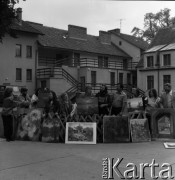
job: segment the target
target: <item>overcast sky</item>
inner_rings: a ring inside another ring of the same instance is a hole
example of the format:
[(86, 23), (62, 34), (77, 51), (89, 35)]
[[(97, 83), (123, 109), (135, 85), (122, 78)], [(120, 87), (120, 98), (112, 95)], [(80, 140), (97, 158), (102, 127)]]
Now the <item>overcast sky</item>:
[(155, 13), (162, 9), (167, 8), (171, 9), (171, 16), (175, 16), (175, 1), (127, 1), (93, 0), (28, 0), (24, 1), (20, 0), (20, 3), (15, 7), (22, 7), (23, 11), (23, 20), (33, 21), (34, 22), (41, 23), (46, 26), (55, 27), (61, 29), (67, 30), (69, 24), (88, 28), (87, 29), (87, 33), (93, 35), (98, 35), (100, 30), (106, 31), (111, 29), (120, 28), (120, 19), (122, 19), (121, 30), (123, 33), (130, 34), (132, 30), (135, 26), (143, 29), (144, 17), (145, 14), (150, 12)]

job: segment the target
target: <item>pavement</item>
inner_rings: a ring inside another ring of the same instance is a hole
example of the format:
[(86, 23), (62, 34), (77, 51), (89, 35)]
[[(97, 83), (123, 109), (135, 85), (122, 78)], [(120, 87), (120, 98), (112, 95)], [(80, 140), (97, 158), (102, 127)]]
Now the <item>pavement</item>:
[[(0, 139), (0, 180), (92, 180), (101, 180), (103, 171), (102, 160), (104, 158), (114, 158), (114, 162), (116, 162), (118, 157), (123, 159), (117, 168), (121, 173), (123, 175), (125, 171), (131, 168), (126, 167), (128, 163), (133, 163), (137, 169), (138, 176), (141, 172), (139, 169), (141, 163), (147, 163), (151, 164), (154, 158), (155, 162), (159, 164), (159, 169), (157, 166), (155, 174), (159, 176), (160, 171), (166, 167), (162, 168), (162, 163), (167, 163), (170, 165), (172, 172), (172, 176), (175, 176), (175, 149), (165, 149), (163, 141), (156, 141), (137, 143), (125, 143), (105, 144), (107, 143), (92, 145), (69, 144), (59, 143), (45, 143), (39, 142), (19, 141), (7, 142)], [(144, 179), (153, 179), (151, 176), (151, 171), (148, 166), (144, 171)], [(120, 178), (114, 171), (113, 175), (113, 179), (121, 179), (121, 175)], [(169, 174), (167, 172), (164, 176)], [(132, 175), (133, 171), (132, 173), (127, 175)], [(160, 177), (157, 179), (161, 179)]]

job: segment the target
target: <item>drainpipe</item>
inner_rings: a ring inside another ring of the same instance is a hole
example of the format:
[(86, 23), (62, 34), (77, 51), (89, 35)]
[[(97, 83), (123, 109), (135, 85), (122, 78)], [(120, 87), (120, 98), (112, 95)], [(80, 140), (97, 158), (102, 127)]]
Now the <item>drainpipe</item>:
[(35, 91), (38, 87), (37, 86), (37, 74), (38, 60), (38, 48), (35, 52)]

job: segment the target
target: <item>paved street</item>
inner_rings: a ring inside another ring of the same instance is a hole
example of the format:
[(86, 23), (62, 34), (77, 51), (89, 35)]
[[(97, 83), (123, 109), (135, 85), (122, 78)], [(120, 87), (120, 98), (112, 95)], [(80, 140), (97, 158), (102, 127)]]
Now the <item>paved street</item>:
[[(49, 143), (33, 142), (15, 141), (9, 143), (5, 141), (0, 141), (0, 180), (73, 180), (71, 179), (80, 180), (89, 180), (94, 179), (98, 180), (102, 179), (102, 159), (106, 157), (120, 158), (124, 158), (119, 167), (120, 171), (122, 172), (126, 170), (126, 163), (135, 163), (137, 167), (141, 163), (147, 163), (151, 164), (153, 158), (160, 166), (165, 162), (171, 164), (172, 166), (173, 175), (175, 176), (175, 149), (165, 149), (162, 141), (156, 141), (141, 143), (131, 143), (109, 144), (85, 145), (77, 145), (59, 144)], [(150, 168), (145, 169), (145, 177), (150, 180)], [(114, 179), (120, 179), (115, 173), (114, 175)]]

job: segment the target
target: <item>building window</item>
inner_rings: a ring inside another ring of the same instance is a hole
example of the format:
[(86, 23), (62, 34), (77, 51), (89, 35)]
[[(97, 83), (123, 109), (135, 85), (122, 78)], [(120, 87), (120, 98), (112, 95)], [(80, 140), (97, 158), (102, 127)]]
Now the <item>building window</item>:
[(17, 81), (21, 81), (22, 79), (22, 69), (20, 68), (16, 68), (16, 79)]
[(123, 69), (128, 69), (128, 63), (127, 59), (124, 59), (123, 62)]
[(148, 90), (154, 88), (154, 76), (147, 76), (147, 88)]
[(119, 83), (122, 84), (123, 84), (123, 73), (119, 73)]
[(27, 69), (26, 72), (26, 80), (28, 81), (32, 81), (32, 69)]
[(127, 84), (130, 85), (131, 85), (131, 73), (127, 73)]
[(21, 57), (22, 55), (22, 45), (18, 44), (16, 44), (16, 57)]
[(74, 53), (74, 63), (75, 65), (73, 66), (80, 66), (80, 54), (78, 53)]
[(104, 67), (107, 68), (108, 66), (108, 57), (104, 57)]
[(171, 55), (169, 54), (164, 54), (163, 57), (163, 65), (166, 66), (170, 66), (171, 64)]
[(32, 58), (32, 46), (26, 46), (26, 57), (28, 58)]
[(163, 75), (163, 84), (167, 83), (171, 83), (171, 76), (169, 75)]
[(96, 71), (91, 71), (91, 82), (92, 86), (95, 86), (96, 84)]
[(115, 84), (115, 72), (111, 72), (110, 75), (111, 86), (114, 86)]
[(119, 45), (121, 46), (122, 45), (122, 41), (119, 41)]
[(153, 67), (153, 56), (147, 56), (147, 67)]
[(101, 68), (103, 67), (103, 56), (98, 56), (98, 67)]

